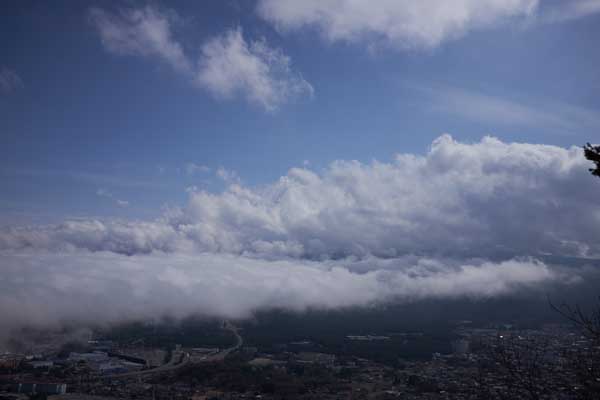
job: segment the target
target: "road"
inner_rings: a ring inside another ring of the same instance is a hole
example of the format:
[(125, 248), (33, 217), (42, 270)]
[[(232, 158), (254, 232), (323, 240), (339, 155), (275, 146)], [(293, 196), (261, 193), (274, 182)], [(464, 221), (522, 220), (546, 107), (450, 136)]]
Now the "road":
[(234, 335), (236, 339), (235, 345), (220, 351), (215, 354), (208, 356), (202, 361), (205, 362), (219, 361), (223, 361), (227, 355), (241, 347), (243, 343), (243, 339), (239, 334), (236, 327), (228, 321), (224, 321), (224, 329), (231, 331)]
[[(100, 378), (102, 379), (118, 379), (158, 374), (173, 371), (182, 368), (190, 363), (190, 354), (186, 352), (174, 352), (169, 362), (156, 368), (146, 370), (117, 374), (107, 375)], [(236, 339), (236, 343), (232, 346), (205, 358), (202, 362), (215, 362), (222, 361), (232, 352), (240, 348), (244, 341), (237, 331), (238, 329), (228, 321), (225, 321), (223, 329), (231, 331), (234, 335)]]
[(190, 357), (189, 353), (179, 352), (174, 352), (169, 362), (165, 364), (158, 367), (146, 370), (130, 372), (126, 373), (114, 374), (103, 376), (102, 375), (101, 379), (116, 379), (132, 377), (140, 377), (140, 376), (157, 374), (172, 371), (181, 368), (187, 365), (190, 361)]

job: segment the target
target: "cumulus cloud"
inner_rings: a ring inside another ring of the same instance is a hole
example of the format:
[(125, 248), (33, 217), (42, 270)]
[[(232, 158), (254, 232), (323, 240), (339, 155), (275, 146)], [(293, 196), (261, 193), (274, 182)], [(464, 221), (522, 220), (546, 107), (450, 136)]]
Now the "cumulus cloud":
[(23, 87), (23, 83), (21, 79), (16, 72), (12, 70), (5, 67), (1, 67), (0, 70), (0, 93), (4, 94), (8, 94), (13, 92)]
[(369, 42), (383, 41), (401, 49), (432, 48), (444, 42), (461, 36), (471, 30), (485, 28), (515, 17), (525, 17), (534, 13), (539, 0), (461, 0), (449, 2), (444, 0), (399, 1), (389, 0), (378, 2), (376, 6), (368, 2), (345, 0), (311, 0), (298, 2), (293, 0), (261, 0), (258, 4), (258, 13), (264, 18), (284, 30), (295, 30), (306, 27), (315, 27), (328, 41)]
[(265, 40), (246, 42), (242, 35), (241, 29), (227, 31), (221, 36), (211, 39), (202, 48), (202, 56), (196, 82), (219, 98), (229, 98), (239, 93), (243, 94), (249, 101), (259, 104), (267, 110), (272, 111), (276, 109), (290, 98), (305, 94), (312, 95), (314, 91), (312, 86), (298, 74), (294, 73), (291, 69), (290, 58), (280, 51), (269, 47)]
[[(512, 256), (546, 254), (550, 253), (594, 257), (600, 255), (600, 245), (594, 238), (600, 237), (600, 212), (597, 203), (600, 188), (590, 183), (585, 159), (580, 148), (566, 149), (554, 146), (503, 142), (490, 136), (472, 145), (458, 142), (448, 135), (444, 135), (434, 141), (427, 155), (398, 154), (393, 162), (363, 164), (356, 161), (336, 161), (319, 174), (305, 168), (293, 168), (276, 182), (255, 188), (244, 186), (235, 178), (224, 192), (191, 191), (187, 207), (171, 210), (161, 218), (152, 222), (76, 221), (48, 227), (16, 228), (0, 235), (0, 248), (55, 247), (62, 243), (95, 251), (106, 250), (130, 254), (155, 250), (174, 251), (181, 247), (207, 252), (266, 254), (273, 251), (299, 258), (320, 259), (368, 256), (395, 257), (407, 254), (434, 254), (463, 257), (491, 257), (497, 253)], [(221, 167), (217, 173), (226, 178), (237, 177)]]
[(348, 0), (308, 0), (304, 1), (284, 0), (260, 0), (256, 9), (259, 15), (283, 31), (299, 30), (305, 28), (313, 28), (320, 32), (325, 39), (331, 42), (341, 41), (366, 43), (370, 46), (381, 43), (400, 49), (432, 49), (444, 43), (461, 37), (470, 32), (494, 27), (504, 23), (519, 23), (532, 26), (537, 22), (546, 23), (560, 22), (589, 16), (600, 12), (600, 0), (575, 0), (554, 2), (535, 0), (455, 0), (450, 2), (443, 0), (393, 0), (379, 1), (376, 6), (368, 2)]
[(281, 50), (269, 47), (265, 39), (246, 41), (240, 28), (229, 30), (218, 36), (210, 39), (201, 46), (201, 56), (197, 59), (186, 53), (180, 41), (176, 39), (173, 29), (182, 19), (172, 10), (162, 11), (150, 5), (143, 8), (123, 9), (116, 13), (109, 12), (100, 8), (92, 8), (89, 13), (91, 22), (99, 32), (102, 42), (107, 51), (121, 55), (152, 57), (162, 60), (188, 79), (197, 87), (205, 89), (219, 99), (230, 99), (238, 96), (269, 111), (274, 111), (283, 104), (301, 95), (313, 95), (313, 87), (298, 73), (292, 70), (290, 57), (285, 55)]
[(600, 186), (591, 180), (581, 149), (519, 143), (505, 143), (490, 136), (471, 144), (458, 142), (446, 134), (434, 141), (426, 155), (398, 154), (392, 162), (336, 161), (319, 174), (306, 168), (294, 168), (275, 182), (257, 188), (234, 183), (221, 193), (191, 190), (187, 206), (169, 210), (155, 221), (82, 220), (53, 225), (11, 228), (0, 231), (0, 255), (2, 259), (0, 306), (25, 318), (40, 312), (52, 319), (85, 317), (93, 307), (101, 307), (98, 313), (108, 320), (166, 312), (182, 315), (193, 312), (230, 317), (244, 317), (257, 310), (280, 307), (296, 310), (311, 308), (331, 308), (416, 299), (459, 297), (488, 297), (538, 288), (550, 282), (576, 283), (579, 275), (536, 260), (547, 255), (599, 258), (600, 254)]

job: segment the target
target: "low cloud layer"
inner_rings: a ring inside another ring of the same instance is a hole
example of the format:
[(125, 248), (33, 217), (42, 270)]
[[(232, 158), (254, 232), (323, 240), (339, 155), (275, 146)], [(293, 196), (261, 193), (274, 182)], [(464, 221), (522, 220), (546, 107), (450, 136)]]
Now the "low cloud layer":
[(11, 326), (31, 324), (38, 326), (56, 325), (62, 321), (101, 322), (121, 321), (130, 318), (152, 318), (167, 314), (178, 317), (194, 314), (232, 318), (250, 317), (254, 311), (278, 308), (301, 311), (309, 308), (330, 309), (352, 306), (363, 306), (383, 301), (463, 296), (485, 297), (503, 294), (557, 279), (562, 275), (535, 261), (512, 261), (453, 266), (425, 259), (412, 263), (408, 260), (387, 262), (373, 258), (364, 260), (374, 270), (361, 273), (352, 270), (360, 267), (361, 262), (349, 260), (342, 262), (333, 261), (315, 262), (291, 259), (269, 260), (225, 254), (167, 254), (139, 255), (128, 257), (108, 252), (92, 253), (84, 251), (61, 253), (43, 252), (6, 252), (2, 255), (4, 267), (0, 283), (3, 289), (0, 295), (0, 311)]
[(301, 96), (313, 94), (313, 87), (298, 73), (292, 69), (290, 57), (286, 56), (280, 49), (270, 48), (265, 39), (246, 41), (240, 28), (229, 30), (202, 43), (200, 57), (195, 57), (186, 52), (183, 45), (176, 37), (173, 28), (184, 23), (174, 10), (160, 10), (155, 7), (147, 6), (143, 8), (122, 9), (117, 12), (112, 12), (99, 8), (92, 8), (89, 13), (91, 23), (98, 31), (103, 45), (107, 51), (120, 55), (128, 55), (159, 59), (187, 78), (195, 86), (206, 90), (220, 100), (240, 97), (271, 112), (287, 102)]
[(2, 260), (0, 311), (23, 323), (78, 319), (116, 320), (132, 317), (150, 317), (165, 312), (180, 315), (192, 313), (241, 318), (258, 310), (280, 307), (296, 310), (366, 305), (389, 301), (457, 297), (487, 297), (540, 288), (549, 282), (578, 283), (577, 271), (566, 272), (535, 259), (549, 255), (598, 258), (600, 254), (600, 186), (588, 173), (581, 149), (530, 144), (504, 143), (489, 136), (474, 144), (459, 143), (446, 134), (434, 141), (427, 155), (398, 154), (392, 162), (337, 161), (321, 172), (295, 167), (277, 181), (261, 187), (246, 187), (234, 182), (223, 193), (192, 192), (186, 207), (171, 209), (155, 221), (77, 220), (55, 225), (11, 228), (0, 232), (0, 256)]

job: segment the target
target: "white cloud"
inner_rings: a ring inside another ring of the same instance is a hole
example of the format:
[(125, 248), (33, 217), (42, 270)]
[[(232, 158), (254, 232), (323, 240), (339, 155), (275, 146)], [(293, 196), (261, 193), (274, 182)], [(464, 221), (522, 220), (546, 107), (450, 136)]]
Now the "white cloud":
[(470, 120), (513, 126), (535, 127), (544, 128), (547, 132), (570, 133), (577, 131), (591, 131), (600, 129), (600, 115), (594, 110), (555, 101), (536, 99), (510, 99), (499, 96), (485, 94), (443, 85), (423, 85), (408, 83), (404, 86), (424, 96), (426, 100), (426, 106), (433, 111), (457, 115)]
[(210, 172), (211, 169), (208, 166), (196, 164), (191, 162), (185, 165), (185, 170), (188, 175), (194, 175), (198, 173), (205, 173)]
[(256, 103), (269, 111), (273, 111), (290, 99), (305, 94), (312, 95), (314, 91), (311, 85), (298, 74), (292, 72), (290, 64), (290, 58), (278, 50), (268, 47), (264, 40), (247, 43), (243, 37), (241, 29), (228, 31), (224, 34), (205, 43), (202, 49), (202, 57), (196, 81), (198, 85), (206, 88), (219, 98), (229, 98), (241, 93), (252, 103)]
[(223, 167), (219, 167), (216, 172), (216, 176), (225, 182), (231, 184), (240, 183), (240, 179), (238, 174), (234, 171), (233, 170), (229, 170)]
[(113, 194), (105, 189), (101, 189), (96, 190), (96, 194), (101, 197), (107, 198), (113, 201), (114, 201), (114, 203), (120, 207), (127, 207), (129, 206), (129, 202), (127, 201), (115, 198)]
[(3, 273), (0, 282), (0, 311), (5, 319), (2, 330), (27, 325), (49, 326), (66, 320), (91, 323), (114, 322), (132, 318), (151, 318), (167, 314), (176, 318), (192, 314), (232, 318), (250, 317), (257, 310), (280, 308), (301, 311), (309, 308), (330, 309), (354, 306), (362, 306), (395, 299), (413, 299), (465, 296), (476, 298), (495, 296), (553, 281), (565, 276), (538, 262), (525, 260), (461, 265), (452, 270), (432, 272), (431, 262), (424, 261), (411, 265), (398, 265), (395, 270), (375, 270), (364, 273), (351, 272), (351, 263), (335, 262), (322, 263), (297, 260), (262, 260), (226, 254), (163, 254), (125, 256), (107, 252), (93, 253), (82, 251), (60, 254), (43, 252), (3, 252)]
[(255, 311), (275, 307), (302, 310), (308, 308), (334, 308), (400, 300), (458, 297), (487, 297), (544, 287), (548, 283), (575, 283), (579, 278), (579, 270), (566, 270), (534, 260), (548, 254), (600, 258), (600, 187), (589, 173), (581, 149), (518, 143), (504, 143), (490, 136), (474, 144), (459, 143), (446, 134), (435, 141), (426, 155), (399, 154), (393, 162), (364, 164), (354, 161), (336, 161), (319, 174), (304, 168), (294, 168), (275, 182), (254, 189), (234, 182), (222, 193), (190, 191), (186, 208), (169, 210), (156, 221), (82, 220), (53, 225), (11, 228), (0, 231), (1, 276), (0, 281), (0, 312), (28, 322), (86, 318), (92, 306), (101, 308), (92, 314), (100, 320), (113, 320), (135, 316), (146, 317), (168, 311), (181, 316), (192, 312), (231, 317), (244, 317)]
[(99, 32), (104, 46), (108, 51), (122, 55), (151, 56), (161, 59), (192, 82), (195, 86), (205, 89), (219, 99), (229, 99), (240, 96), (268, 111), (274, 111), (283, 104), (299, 96), (313, 94), (313, 87), (298, 73), (292, 70), (290, 57), (285, 55), (280, 49), (270, 48), (265, 39), (246, 42), (240, 28), (230, 30), (205, 42), (201, 47), (201, 56), (197, 61), (185, 52), (182, 44), (176, 39), (172, 28), (180, 19), (174, 11), (162, 11), (150, 6), (138, 9), (124, 9), (117, 13), (111, 13), (99, 8), (91, 8), (90, 19)]
[(22, 81), (15, 71), (9, 69), (3, 66), (0, 70), (0, 93), (4, 94), (8, 94), (20, 89), (24, 86)]
[(161, 58), (176, 70), (186, 73), (190, 73), (192, 69), (191, 63), (186, 56), (180, 43), (175, 40), (171, 31), (173, 23), (178, 19), (174, 13), (162, 13), (153, 7), (147, 6), (139, 9), (123, 9), (118, 13), (113, 14), (98, 8), (92, 8), (89, 13), (92, 22), (100, 34), (102, 42), (107, 50), (117, 54), (127, 55), (150, 56)]
[(101, 197), (106, 197), (111, 198), (113, 197), (112, 194), (105, 189), (99, 188), (96, 192), (97, 195)]
[(383, 0), (374, 4), (365, 1), (343, 0), (260, 0), (256, 9), (260, 16), (284, 31), (299, 30), (305, 28), (313, 28), (319, 31), (325, 39), (331, 42), (341, 41), (366, 43), (369, 47), (382, 43), (400, 49), (430, 49), (474, 31), (494, 27), (506, 23), (529, 25), (536, 22), (547, 23), (561, 22), (589, 16), (600, 12), (600, 0), (541, 1), (537, 0), (424, 0), (417, 1), (405, 0)]
[(370, 256), (395, 257), (410, 254), (433, 254), (460, 258), (554, 254), (591, 257), (600, 255), (600, 211), (597, 201), (600, 185), (594, 185), (587, 171), (588, 166), (580, 148), (565, 149), (553, 146), (502, 142), (490, 136), (475, 144), (459, 143), (446, 134), (434, 141), (428, 155), (399, 154), (394, 162), (364, 164), (354, 161), (336, 161), (320, 174), (305, 168), (293, 168), (276, 182), (255, 188), (240, 185), (235, 175), (222, 168), (217, 171), (231, 184), (220, 194), (192, 190), (186, 208), (172, 210), (160, 219), (152, 222), (86, 221), (66, 222), (60, 225), (16, 230), (0, 233), (0, 248), (55, 247), (73, 246), (94, 251), (107, 250), (126, 254), (147, 253), (157, 250), (171, 252), (189, 250), (266, 256), (281, 255), (306, 259), (321, 259)]
[(203, 191), (191, 191), (188, 207), (173, 211), (158, 221), (141, 223), (81, 221), (35, 230), (19, 230), (0, 236), (0, 247), (36, 247), (38, 239), (55, 247), (63, 242), (96, 251), (106, 249), (132, 254), (154, 250), (176, 251), (180, 248), (194, 248), (199, 251), (262, 254), (271, 251), (296, 257), (315, 259), (357, 256), (395, 257), (407, 254), (440, 254), (463, 257), (491, 257), (497, 254), (512, 256), (553, 253), (583, 256), (600, 255), (600, 244), (592, 238), (600, 236), (597, 197), (600, 193), (599, 185), (590, 185), (586, 162), (579, 148), (564, 149), (552, 146), (513, 143), (508, 144), (487, 136), (480, 143), (468, 144), (456, 142), (448, 134), (436, 139), (426, 157), (401, 153), (393, 163), (362, 164), (355, 161), (336, 161), (320, 175), (304, 168), (294, 168), (276, 182), (257, 188), (244, 187), (236, 181), (238, 176), (222, 168), (216, 172), (232, 183), (222, 194), (215, 194)]
[(295, 30), (307, 27), (313, 27), (319, 30), (328, 41), (368, 42), (372, 43), (382, 41), (400, 49), (433, 48), (448, 40), (454, 39), (463, 35), (469, 31), (488, 27), (516, 17), (527, 17), (535, 11), (539, 0), (456, 0), (451, 2), (444, 0), (385, 0), (373, 4), (369, 2), (348, 0), (261, 0), (258, 4), (258, 13), (264, 18), (284, 30)]

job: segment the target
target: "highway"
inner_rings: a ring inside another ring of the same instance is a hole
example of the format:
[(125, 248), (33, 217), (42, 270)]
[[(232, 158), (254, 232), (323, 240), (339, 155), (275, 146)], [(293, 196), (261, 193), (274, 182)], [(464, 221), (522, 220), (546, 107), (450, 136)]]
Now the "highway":
[[(134, 377), (139, 377), (163, 373), (173, 371), (184, 367), (190, 363), (191, 358), (189, 353), (185, 352), (173, 352), (171, 359), (169, 362), (156, 368), (125, 373), (102, 376), (101, 379), (118, 379)], [(237, 331), (236, 327), (228, 321), (224, 321), (223, 329), (231, 331), (234, 335), (236, 339), (236, 343), (232, 346), (222, 350), (210, 356), (208, 356), (201, 362), (215, 362), (222, 361), (232, 352), (240, 348), (244, 341)]]
[(140, 376), (157, 374), (171, 371), (176, 370), (185, 366), (190, 362), (190, 357), (189, 353), (178, 352), (174, 352), (169, 362), (165, 364), (155, 368), (139, 371), (102, 376), (101, 379), (117, 379), (133, 377), (140, 377)]
[(224, 321), (224, 329), (231, 331), (234, 335), (236, 339), (235, 345), (220, 351), (215, 354), (211, 356), (207, 356), (203, 361), (204, 362), (223, 361), (227, 355), (241, 347), (243, 343), (243, 339), (238, 333), (236, 327), (228, 321)]

